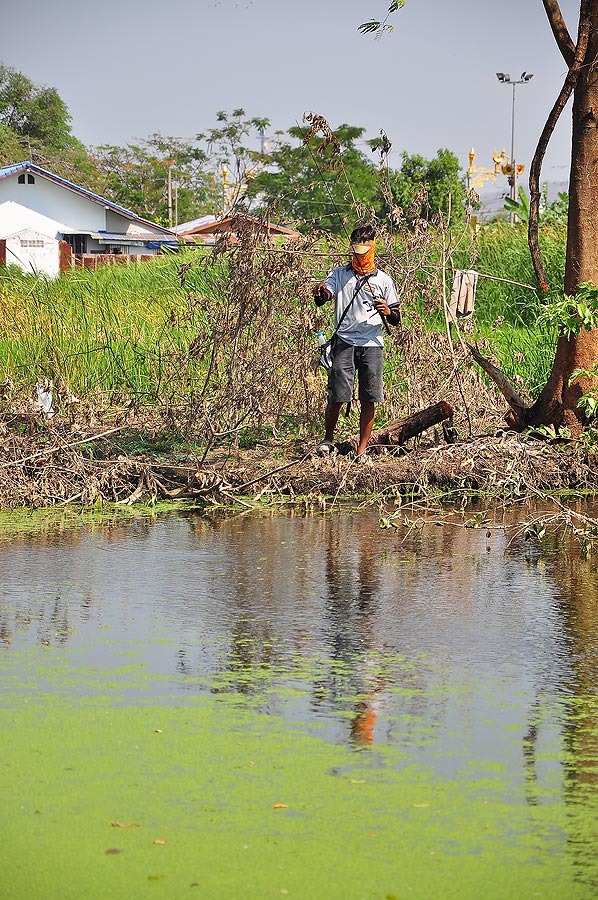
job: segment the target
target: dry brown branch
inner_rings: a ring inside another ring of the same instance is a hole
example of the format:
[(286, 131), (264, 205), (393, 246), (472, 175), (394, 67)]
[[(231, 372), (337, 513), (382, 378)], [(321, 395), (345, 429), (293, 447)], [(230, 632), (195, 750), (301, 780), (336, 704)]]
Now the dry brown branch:
[(53, 454), (60, 450), (68, 450), (75, 447), (91, 443), (123, 430), (127, 426), (120, 426), (67, 444), (59, 444), (22, 458), (1, 463), (0, 468), (7, 468), (13, 466), (21, 466), (37, 458)]
[(515, 424), (521, 426), (525, 426), (526, 415), (529, 408), (514, 388), (506, 376), (477, 350), (473, 345), (467, 344), (470, 352), (474, 359), (497, 385), (510, 406), (515, 418)]

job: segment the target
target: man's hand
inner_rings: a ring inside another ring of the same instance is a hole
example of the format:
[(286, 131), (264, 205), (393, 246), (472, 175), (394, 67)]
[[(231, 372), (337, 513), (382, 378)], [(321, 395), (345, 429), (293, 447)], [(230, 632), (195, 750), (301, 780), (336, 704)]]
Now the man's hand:
[(376, 298), (374, 301), (374, 305), (377, 312), (381, 315), (387, 317), (390, 313), (390, 309), (386, 302), (383, 298)]
[(320, 283), (314, 287), (313, 292), (314, 300), (318, 306), (322, 305), (332, 299), (332, 293), (324, 283)]

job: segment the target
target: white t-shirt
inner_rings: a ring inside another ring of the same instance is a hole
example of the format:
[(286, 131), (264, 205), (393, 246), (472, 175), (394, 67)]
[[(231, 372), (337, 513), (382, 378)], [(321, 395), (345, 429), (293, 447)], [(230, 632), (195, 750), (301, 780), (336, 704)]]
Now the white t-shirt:
[[(375, 297), (382, 297), (390, 308), (398, 306), (399, 302), (393, 280), (384, 272), (378, 269), (364, 281), (365, 276), (358, 276), (350, 265), (344, 265), (336, 268), (330, 273), (324, 282), (333, 295), (335, 306), (334, 325), (335, 329), (349, 303), (350, 309), (342, 320), (341, 326), (337, 334), (345, 343), (357, 346), (383, 346), (382, 321), (374, 306), (373, 301)], [(363, 285), (352, 302), (356, 289), (363, 281)]]

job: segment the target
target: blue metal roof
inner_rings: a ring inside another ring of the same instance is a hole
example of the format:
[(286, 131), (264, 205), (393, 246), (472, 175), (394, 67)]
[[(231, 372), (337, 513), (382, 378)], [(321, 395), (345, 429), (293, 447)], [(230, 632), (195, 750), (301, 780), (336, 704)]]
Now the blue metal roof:
[[(135, 241), (137, 242), (145, 240), (149, 238), (156, 239), (163, 239), (159, 236), (145, 232), (132, 233), (108, 232), (99, 230), (101, 231), (91, 233), (91, 237), (104, 242), (120, 242)], [(170, 238), (170, 234), (164, 238), (168, 241)]]
[(178, 246), (178, 242), (173, 234), (167, 234), (163, 237), (159, 235), (149, 234), (148, 232), (132, 233), (111, 233), (99, 231), (90, 235), (101, 243), (128, 244), (146, 244), (150, 247), (157, 247), (163, 245), (167, 245)]
[(25, 162), (2, 167), (0, 169), (0, 178), (3, 178), (22, 170), (26, 168), (29, 164)]
[(0, 180), (22, 171), (30, 171), (35, 173), (82, 195), (93, 201), (101, 204), (118, 213), (136, 221), (150, 226), (166, 234), (173, 234), (170, 230), (140, 217), (132, 211), (96, 194), (46, 170), (29, 161), (19, 163), (0, 168)]

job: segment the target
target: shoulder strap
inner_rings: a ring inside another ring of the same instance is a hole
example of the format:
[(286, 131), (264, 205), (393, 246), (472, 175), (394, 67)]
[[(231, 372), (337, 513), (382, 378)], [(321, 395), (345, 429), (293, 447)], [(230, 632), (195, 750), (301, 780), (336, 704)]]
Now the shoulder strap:
[[(359, 292), (367, 282), (369, 287), (369, 278), (377, 274), (378, 270), (374, 269), (372, 272), (368, 273), (360, 278), (358, 276), (358, 282), (351, 300), (345, 309), (334, 331), (331, 340), (336, 335), (348, 311)], [(391, 334), (391, 330), (387, 318), (381, 315), (381, 319), (387, 333), (387, 334)]]
[[(363, 283), (368, 282), (368, 286), (371, 291), (371, 285), (369, 285), (369, 278), (377, 274), (379, 269), (375, 269), (369, 273), (365, 276), (362, 284), (360, 285), (359, 290), (363, 287)], [(387, 333), (387, 334), (391, 334), (391, 330), (388, 322), (386, 316), (380, 316), (381, 319)]]
[(363, 276), (360, 280), (358, 276), (358, 282), (351, 299), (345, 308), (332, 335), (332, 339), (337, 334), (344, 319), (352, 305), (359, 292), (372, 274), (374, 274), (373, 272)]

